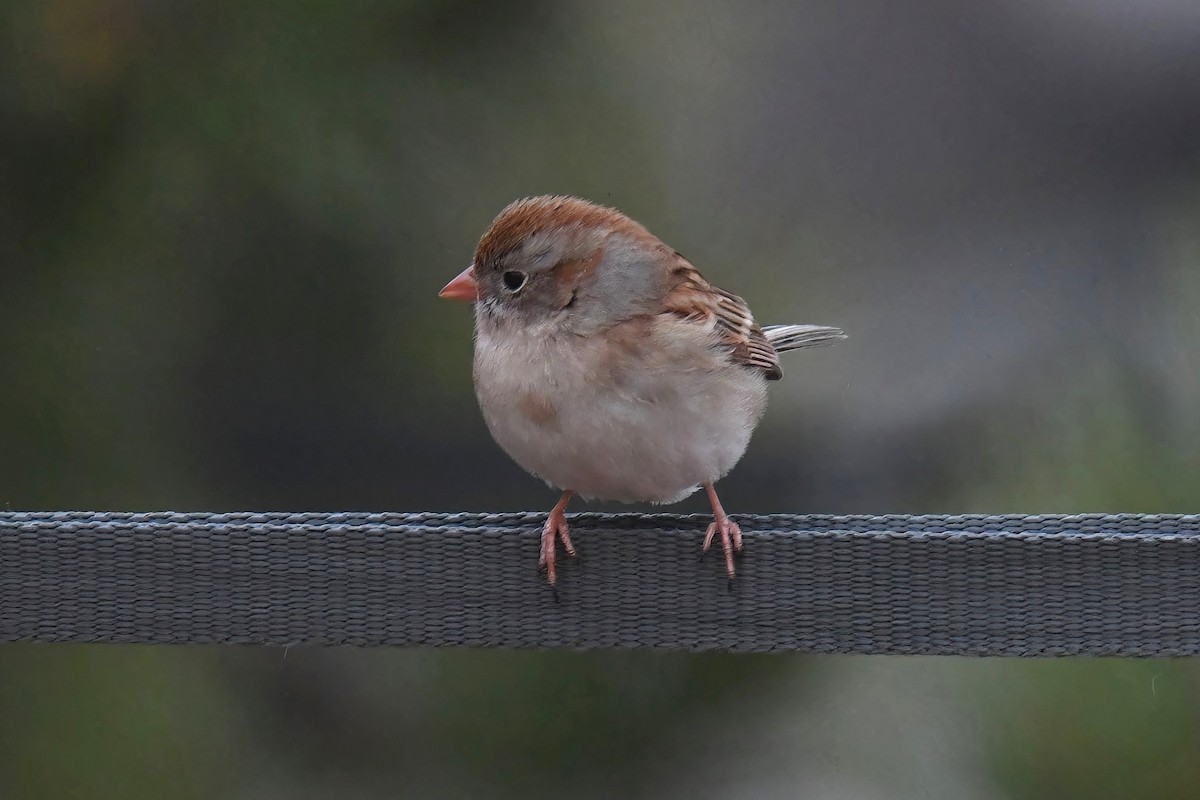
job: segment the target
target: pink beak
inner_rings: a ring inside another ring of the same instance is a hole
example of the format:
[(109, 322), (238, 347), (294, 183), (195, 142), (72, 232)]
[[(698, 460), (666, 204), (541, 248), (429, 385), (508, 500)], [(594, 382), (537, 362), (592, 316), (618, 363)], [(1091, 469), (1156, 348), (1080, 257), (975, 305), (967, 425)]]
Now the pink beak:
[(439, 293), (439, 297), (473, 303), (478, 300), (478, 285), (474, 277), (472, 264), (465, 269), (445, 286)]

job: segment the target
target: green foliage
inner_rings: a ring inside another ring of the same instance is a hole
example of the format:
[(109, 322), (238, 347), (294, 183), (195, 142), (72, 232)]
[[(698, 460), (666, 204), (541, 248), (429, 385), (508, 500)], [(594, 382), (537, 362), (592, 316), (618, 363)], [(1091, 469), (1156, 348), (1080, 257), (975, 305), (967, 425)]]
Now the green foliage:
[[(441, 710), (434, 728), (438, 752), (516, 796), (574, 781), (594, 782), (631, 792), (659, 741), (683, 715), (694, 713), (730, 695), (746, 695), (768, 690), (774, 677), (796, 661), (777, 657), (638, 653), (541, 653), (493, 652), (439, 656), (431, 666), (436, 676), (430, 687), (432, 703)], [(503, 721), (498, 725), (480, 725), (483, 720)]]
[(203, 798), (222, 795), (237, 754), (237, 731), (231, 707), (208, 658), (196, 650), (144, 647), (38, 646), (5, 646), (0, 666), (0, 784), (7, 798), (89, 797), (97, 800), (174, 797)]
[(993, 770), (1009, 796), (1037, 800), (1077, 796), (1098, 800), (1138, 797), (1169, 799), (1194, 797), (1200, 782), (1200, 764), (1194, 756), (1200, 746), (1200, 672), (1188, 661), (1075, 660), (1046, 662), (1012, 662), (987, 668), (988, 713), (984, 735), (989, 744)]

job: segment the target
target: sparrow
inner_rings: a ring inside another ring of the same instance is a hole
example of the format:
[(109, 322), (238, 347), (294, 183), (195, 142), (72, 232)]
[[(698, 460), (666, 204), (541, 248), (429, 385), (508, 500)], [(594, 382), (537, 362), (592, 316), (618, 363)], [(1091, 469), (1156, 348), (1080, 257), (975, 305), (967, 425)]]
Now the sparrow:
[(472, 263), (442, 289), (439, 297), (474, 303), (475, 324), (473, 379), (480, 408), (492, 437), (518, 465), (563, 493), (542, 528), (539, 562), (552, 588), (556, 582), (556, 552), (559, 541), (568, 556), (576, 556), (565, 514), (571, 496), (623, 502), (675, 503), (704, 487), (714, 514), (701, 547), (704, 554), (719, 535), (729, 580), (735, 575), (733, 554), (743, 549), (741, 529), (724, 511), (713, 485), (739, 462), (765, 409), (768, 382), (781, 379), (780, 352), (830, 344), (846, 336), (839, 328), (816, 325), (758, 326), (745, 301), (707, 281), (685, 257), (621, 211), (570, 196), (539, 196), (514, 201), (499, 213), (478, 242)]

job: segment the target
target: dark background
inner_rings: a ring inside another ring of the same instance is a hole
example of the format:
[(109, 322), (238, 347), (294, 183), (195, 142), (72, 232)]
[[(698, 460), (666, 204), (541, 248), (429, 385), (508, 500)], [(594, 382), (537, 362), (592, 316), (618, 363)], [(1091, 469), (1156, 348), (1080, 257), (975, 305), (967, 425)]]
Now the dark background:
[[(690, 257), (712, 281), (747, 298), (761, 321), (836, 323), (852, 337), (831, 349), (793, 354), (749, 454), (721, 487), (726, 508), (736, 512), (1196, 512), (1200, 456), (1200, 6), (1181, 0), (1066, 2), (695, 2), (180, 2), (48, 0), (0, 5), (0, 506), (20, 510), (548, 510), (555, 496), (511, 464), (487, 436), (470, 387), (470, 310), (435, 299), (437, 290), (469, 261), (478, 235), (508, 200), (542, 192), (577, 194), (622, 208)], [(1015, 661), (293, 649), (0, 646), (0, 796), (7, 798), (778, 797), (833, 798), (1194, 798), (1200, 789), (1200, 670), (1192, 661)], [(697, 496), (676, 510), (704, 510)]]

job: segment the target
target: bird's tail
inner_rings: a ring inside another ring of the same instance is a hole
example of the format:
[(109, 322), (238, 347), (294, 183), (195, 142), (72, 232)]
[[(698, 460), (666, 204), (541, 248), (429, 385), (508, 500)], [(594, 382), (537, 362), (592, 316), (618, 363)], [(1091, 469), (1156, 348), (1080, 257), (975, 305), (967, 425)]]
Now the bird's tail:
[(763, 332), (768, 340), (777, 352), (781, 352), (808, 347), (827, 346), (838, 340), (847, 338), (845, 333), (839, 328), (819, 325), (772, 325), (763, 328)]

